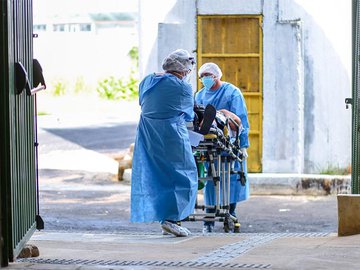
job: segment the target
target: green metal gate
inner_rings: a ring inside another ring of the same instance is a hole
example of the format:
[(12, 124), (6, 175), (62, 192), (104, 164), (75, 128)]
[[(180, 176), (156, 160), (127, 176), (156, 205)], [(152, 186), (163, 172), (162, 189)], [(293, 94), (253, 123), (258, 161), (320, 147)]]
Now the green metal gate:
[(353, 59), (353, 90), (352, 99), (347, 99), (346, 102), (352, 104), (352, 178), (352, 194), (360, 194), (360, 178), (359, 180), (360, 174), (360, 122), (359, 124), (360, 116), (360, 93), (359, 89), (360, 83), (360, 66), (359, 62), (360, 58), (359, 56), (360, 52), (360, 7), (359, 0), (352, 0), (353, 6), (353, 34), (352, 32), (353, 40), (353, 53), (352, 51)]
[[(1, 45), (0, 60), (1, 70), (0, 79), (1, 83), (0, 96), (0, 164), (1, 234), (2, 239), (1, 258), (1, 265), (6, 266), (9, 261), (13, 261), (36, 228), (37, 200), (36, 164), (35, 151), (34, 101), (34, 97), (31, 93), (30, 87), (32, 83), (33, 57), (32, 0), (2, 0), (0, 8), (1, 14), (0, 39)], [(15, 68), (22, 66), (27, 72), (23, 77), (15, 76)], [(16, 85), (20, 82), (23, 86), (17, 89)]]

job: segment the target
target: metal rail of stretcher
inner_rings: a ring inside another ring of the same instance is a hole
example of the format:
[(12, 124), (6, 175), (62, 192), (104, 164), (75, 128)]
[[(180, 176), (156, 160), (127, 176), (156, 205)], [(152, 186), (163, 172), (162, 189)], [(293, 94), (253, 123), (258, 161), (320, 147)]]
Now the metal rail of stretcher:
[[(198, 146), (193, 147), (194, 154), (198, 169), (199, 181), (213, 181), (215, 188), (215, 195), (216, 201), (214, 206), (208, 205), (199, 205), (197, 199), (195, 204), (196, 213), (191, 214), (187, 219), (189, 221), (216, 221), (224, 223), (224, 231), (228, 232), (232, 231), (236, 233), (240, 232), (240, 224), (236, 218), (230, 214), (230, 176), (233, 174), (238, 174), (242, 185), (244, 185), (246, 181), (242, 163), (242, 154), (238, 145), (231, 142), (229, 136), (225, 136), (223, 131), (215, 127), (210, 130), (209, 134), (204, 135), (204, 140), (200, 142)], [(209, 166), (207, 175), (203, 174), (199, 169), (200, 163), (203, 167), (205, 162), (208, 162)], [(240, 167), (240, 171), (234, 171), (233, 166), (235, 161), (239, 161), (241, 165)], [(206, 213), (206, 209), (213, 209), (215, 213)], [(201, 213), (197, 212), (200, 210), (204, 211)]]

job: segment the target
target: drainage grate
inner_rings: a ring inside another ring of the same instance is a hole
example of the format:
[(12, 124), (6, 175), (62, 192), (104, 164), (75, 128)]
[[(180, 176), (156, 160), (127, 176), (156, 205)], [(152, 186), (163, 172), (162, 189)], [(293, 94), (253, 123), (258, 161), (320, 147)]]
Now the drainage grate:
[(264, 233), (242, 234), (247, 236), (247, 238), (241, 241), (221, 247), (217, 249), (212, 252), (200, 257), (193, 260), (193, 261), (206, 263), (217, 262), (223, 263), (239, 256), (253, 249), (266, 243), (279, 238), (294, 237), (325, 237), (331, 233), (322, 233)]
[(23, 259), (18, 259), (19, 262), (45, 264), (72, 265), (82, 265), (105, 266), (147, 266), (162, 267), (198, 268), (196, 269), (203, 268), (208, 269), (215, 268), (219, 268), (244, 269), (268, 269), (272, 266), (269, 264), (250, 264), (232, 263), (211, 262), (207, 263), (203, 262), (185, 261), (186, 262), (178, 261), (133, 261), (105, 260), (92, 260), (70, 259), (48, 259), (27, 258)]

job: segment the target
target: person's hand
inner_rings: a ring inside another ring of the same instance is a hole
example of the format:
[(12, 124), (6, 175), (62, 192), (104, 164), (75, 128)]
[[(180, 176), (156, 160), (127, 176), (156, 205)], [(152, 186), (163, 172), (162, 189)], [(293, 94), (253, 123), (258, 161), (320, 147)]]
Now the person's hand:
[(248, 154), (246, 148), (242, 148), (240, 149), (243, 155), (243, 158), (246, 158), (244, 159), (248, 158)]
[(239, 117), (235, 114), (232, 112), (225, 109), (220, 109), (219, 111), (224, 114), (227, 118), (231, 118), (237, 125), (237, 126), (231, 121), (229, 121), (230, 128), (234, 131), (238, 131), (237, 130), (241, 125), (241, 121)]

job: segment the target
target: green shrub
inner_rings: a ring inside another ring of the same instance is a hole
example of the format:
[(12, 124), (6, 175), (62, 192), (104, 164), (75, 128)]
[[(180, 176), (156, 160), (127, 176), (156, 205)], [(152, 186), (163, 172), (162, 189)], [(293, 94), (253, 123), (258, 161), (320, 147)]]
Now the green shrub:
[(118, 100), (122, 99), (127, 100), (133, 100), (138, 97), (138, 93), (139, 81), (134, 70), (138, 70), (138, 61), (139, 57), (138, 52), (138, 47), (134, 47), (129, 51), (128, 55), (131, 59), (133, 64), (136, 67), (132, 67), (128, 78), (115, 78), (113, 75), (98, 82), (98, 85), (96, 89), (100, 96), (101, 97), (110, 100)]
[(66, 88), (66, 83), (62, 80), (55, 80), (52, 84), (53, 86), (52, 91), (51, 91), (54, 96), (60, 96), (65, 95), (66, 90), (67, 86)]
[(328, 165), (327, 167), (323, 169), (319, 172), (320, 174), (333, 175), (346, 175), (351, 174), (351, 166), (350, 166), (343, 168), (342, 168), (338, 166), (332, 165)]
[(134, 100), (138, 95), (138, 87), (139, 83), (138, 79), (134, 77), (134, 72), (131, 72), (129, 77), (126, 79), (120, 78), (116, 78), (113, 76), (108, 77), (103, 80), (98, 82), (98, 85), (96, 89), (100, 96), (101, 97), (110, 100), (118, 100), (122, 99), (127, 100)]
[(38, 110), (37, 115), (40, 116), (50, 115), (50, 113), (43, 111), (39, 111)]
[(139, 56), (138, 47), (134, 46), (135, 47), (132, 47), (128, 53), (128, 55), (132, 61), (136, 68), (138, 68), (139, 64), (138, 65), (139, 60)]
[(80, 94), (78, 93), (83, 92), (85, 91), (87, 87), (85, 83), (84, 79), (81, 75), (80, 77), (77, 77), (74, 85), (74, 93), (76, 94)]

